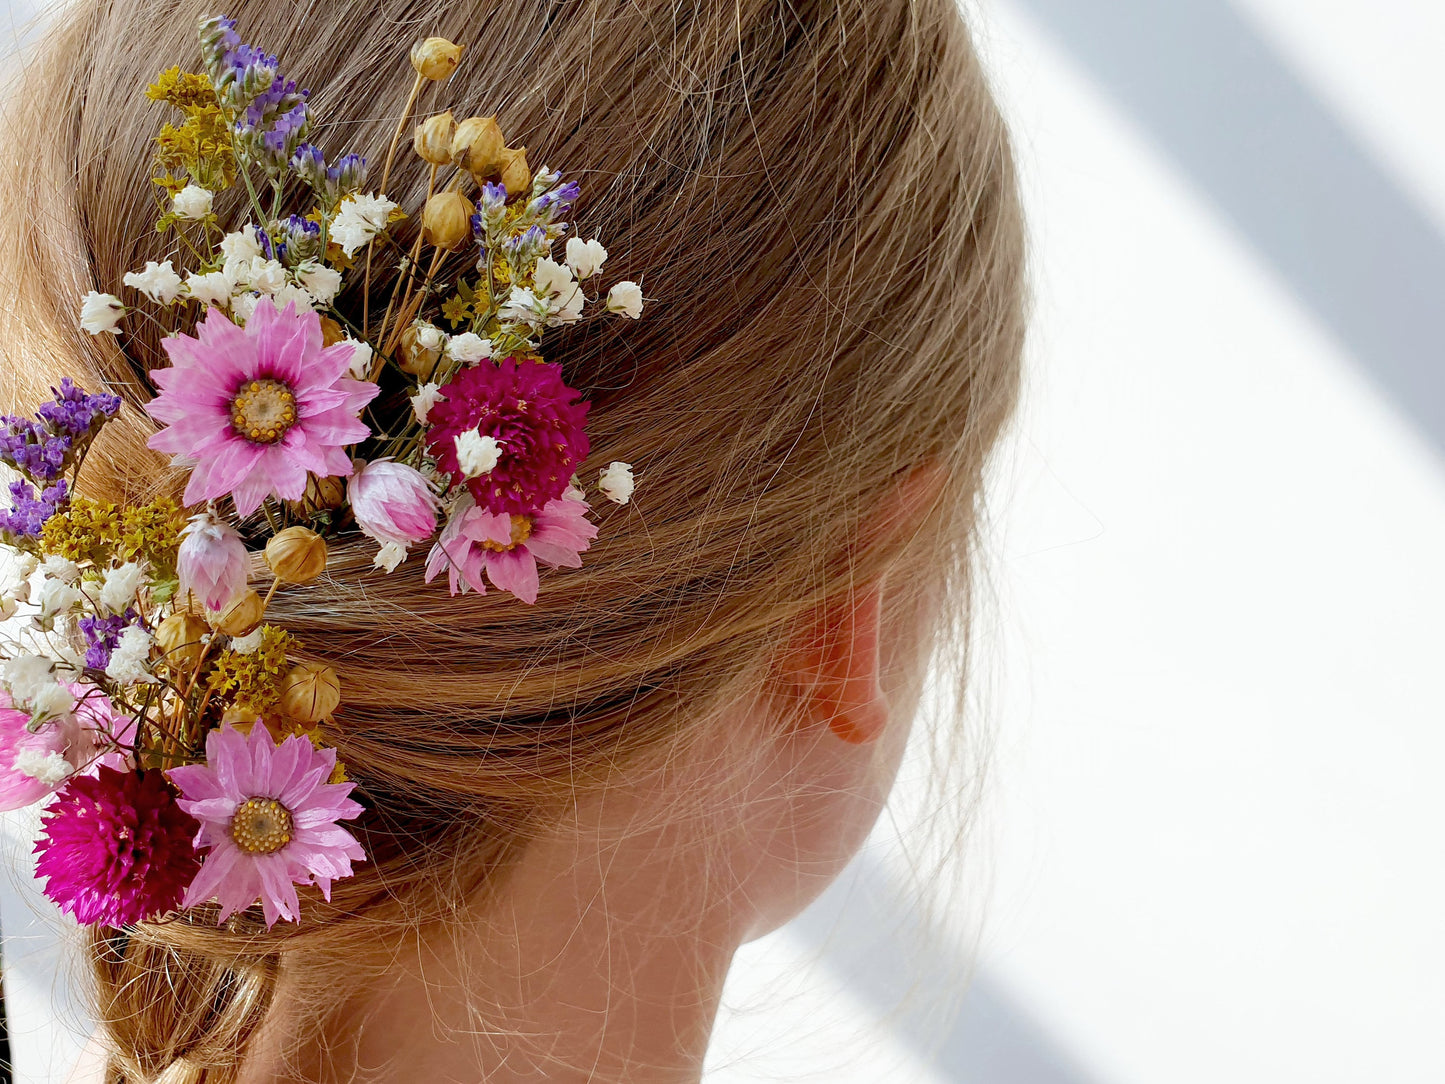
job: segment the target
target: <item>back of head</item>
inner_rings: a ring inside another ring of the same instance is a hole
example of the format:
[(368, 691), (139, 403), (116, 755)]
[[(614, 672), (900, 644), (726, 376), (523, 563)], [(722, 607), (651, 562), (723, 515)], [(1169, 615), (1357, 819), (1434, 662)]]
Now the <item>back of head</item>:
[[(287, 962), (360, 967), (358, 950), (445, 915), (498, 877), (538, 827), (632, 759), (666, 755), (708, 724), (706, 706), (764, 666), (790, 622), (848, 581), (903, 560), (917, 599), (961, 598), (982, 466), (1015, 400), (1022, 329), (1022, 236), (1008, 144), (954, 0), (494, 0), (292, 3), (244, 0), (227, 12), (309, 84), (329, 127), (322, 140), (381, 158), (412, 84), (405, 46), (428, 33), (466, 44), (470, 58), (448, 87), (451, 108), (489, 115), (585, 184), (577, 219), (604, 237), (620, 272), (646, 272), (649, 319), (564, 331), (549, 355), (591, 400), (589, 467), (626, 459), (645, 482), (633, 506), (604, 512), (604, 543), (526, 608), (499, 594), (454, 598), (423, 588), (420, 567), (362, 581), (371, 553), (359, 544), (333, 553), (332, 575), (279, 601), (285, 624), (340, 675), (348, 696), (333, 737), (369, 808), (357, 830), (372, 859), (297, 925), (267, 930), (242, 915), (220, 929), (186, 917), (95, 937), (99, 1006), (126, 1081), (230, 1080)], [(86, 336), (74, 325), (74, 298), (167, 251), (157, 232), (148, 138), (162, 119), (140, 92), (157, 71), (191, 57), (201, 6), (189, 0), (107, 0), (66, 10), (28, 63), (8, 112), (9, 138), (23, 161), (3, 178), (5, 401), (32, 399), (62, 373), (121, 394), (127, 406), (98, 442), (82, 481), (90, 495), (120, 498), (176, 487), (174, 473), (144, 444), (154, 428), (143, 412), (165, 325), (137, 323), (128, 337)], [(927, 463), (945, 468), (938, 498), (895, 531), (867, 531), (901, 474)], [(425, 163), (401, 156), (388, 189), (414, 207), (426, 193)], [(223, 226), (244, 220), (241, 193), (226, 191), (216, 202)]]

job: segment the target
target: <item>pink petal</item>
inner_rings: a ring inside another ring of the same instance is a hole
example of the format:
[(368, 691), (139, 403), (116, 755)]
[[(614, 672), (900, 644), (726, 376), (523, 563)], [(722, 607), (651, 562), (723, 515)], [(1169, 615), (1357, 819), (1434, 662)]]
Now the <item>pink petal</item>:
[(509, 591), (524, 603), (535, 604), (539, 581), (536, 561), (524, 547), (520, 546), (512, 550), (503, 552), (488, 552), (486, 558), (487, 575), (493, 585), (502, 590)]

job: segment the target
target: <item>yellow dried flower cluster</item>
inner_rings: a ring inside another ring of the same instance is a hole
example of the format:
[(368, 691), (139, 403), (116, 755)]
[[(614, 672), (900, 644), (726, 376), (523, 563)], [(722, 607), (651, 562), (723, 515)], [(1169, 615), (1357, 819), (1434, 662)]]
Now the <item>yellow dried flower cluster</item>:
[(161, 73), (145, 93), (149, 98), (170, 104), (185, 114), (186, 119), (179, 127), (167, 122), (156, 137), (154, 182), (173, 195), (191, 181), (213, 192), (230, 186), (235, 180), (235, 159), (232, 150), (231, 130), (207, 76), (183, 71), (177, 66)]
[(78, 563), (88, 562), (103, 568), (112, 561), (143, 561), (148, 563), (156, 579), (163, 580), (173, 577), (180, 538), (186, 519), (177, 501), (163, 496), (145, 504), (118, 509), (114, 504), (75, 495), (64, 511), (49, 517), (42, 530), (41, 547), (44, 553), (61, 556)]
[(263, 625), (260, 646), (247, 655), (229, 648), (218, 655), (209, 681), (211, 689), (219, 696), (230, 697), (236, 707), (245, 712), (260, 714), (273, 709), (280, 700), (283, 680), (288, 672), (287, 653), (299, 645), (291, 634), (275, 626)]

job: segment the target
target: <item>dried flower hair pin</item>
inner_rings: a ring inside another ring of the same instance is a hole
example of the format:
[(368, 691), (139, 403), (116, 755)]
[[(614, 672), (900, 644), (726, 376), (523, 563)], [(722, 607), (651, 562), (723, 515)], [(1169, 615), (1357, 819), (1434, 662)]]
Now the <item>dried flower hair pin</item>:
[[(507, 145), (495, 119), (436, 114), (414, 127), (413, 150), (431, 166), (427, 198), (409, 246), (395, 236), (406, 214), (384, 194), (395, 154), (422, 89), (455, 72), (463, 49), (438, 37), (417, 43), (409, 57), (417, 78), (375, 190), (359, 155), (328, 157), (312, 142), (308, 93), (281, 74), (276, 58), (242, 42), (230, 18), (201, 21), (202, 72), (164, 71), (146, 93), (183, 116), (157, 136), (156, 182), (164, 194), (157, 230), (175, 233), (178, 255), (123, 276), (135, 304), (95, 291), (83, 298), (79, 322), (91, 334), (121, 333), (124, 317), (149, 305), (197, 313), (195, 324), (162, 340), (171, 365), (151, 374), (160, 392), (144, 408), (162, 426), (149, 443), (190, 471), (183, 497), (120, 507), (76, 495), (76, 480), (97, 432), (121, 409), (118, 396), (87, 393), (65, 378), (34, 418), (0, 418), (0, 460), (18, 472), (0, 528), (13, 560), (0, 597), (0, 618), (28, 607), (30, 621), (0, 646), (0, 810), (49, 801), (36, 851), (46, 894), (82, 922), (121, 926), (212, 903), (219, 921), (259, 903), (266, 924), (300, 918), (299, 885), (329, 891), (366, 854), (343, 822), (362, 813), (325, 731), (342, 699), (335, 672), (297, 659), (301, 644), (266, 616), (278, 588), (312, 581), (326, 571), (328, 537), (358, 531), (376, 542), (375, 567), (389, 573), (427, 541), (426, 582), (446, 573), (451, 594), (501, 589), (530, 604), (539, 590), (539, 567), (577, 567), (597, 533), (577, 468), (588, 453), (587, 404), (539, 350), (547, 330), (595, 316), (640, 317), (642, 288), (629, 280), (594, 290), (608, 253), (598, 240), (567, 236), (561, 262), (552, 257), (579, 189)], [(216, 191), (242, 186), (254, 220), (226, 234), (212, 209)], [(614, 461), (595, 481), (600, 496), (625, 505), (634, 487), (630, 465)], [(475, 273), (442, 281), (444, 258), (472, 246)], [(272, 573), (263, 595), (249, 584), (249, 536)], [(371, 294), (374, 263), (399, 271), (387, 296)], [(307, 213), (279, 216), (299, 192)]]

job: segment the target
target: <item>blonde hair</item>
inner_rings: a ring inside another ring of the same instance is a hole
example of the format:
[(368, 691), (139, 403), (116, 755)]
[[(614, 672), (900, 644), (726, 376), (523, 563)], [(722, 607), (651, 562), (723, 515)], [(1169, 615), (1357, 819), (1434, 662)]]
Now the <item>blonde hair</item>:
[[(226, 12), (313, 92), (323, 148), (381, 156), (411, 83), (405, 48), (423, 34), (440, 34), (470, 47), (445, 103), (458, 113), (499, 114), (503, 128), (584, 185), (577, 221), (606, 239), (617, 273), (641, 275), (652, 302), (645, 319), (562, 332), (549, 355), (592, 400), (590, 473), (614, 458), (632, 462), (642, 483), (634, 507), (600, 509), (602, 538), (581, 570), (548, 578), (534, 608), (500, 594), (454, 598), (423, 583), (415, 560), (388, 577), (368, 573), (369, 547), (338, 545), (328, 578), (279, 598), (281, 620), (340, 675), (347, 697), (331, 734), (369, 806), (357, 829), (372, 859), (296, 926), (186, 916), (93, 937), (97, 1007), (113, 1047), (112, 1074), (127, 1081), (232, 1081), (285, 960), (343, 961), (364, 938), (435, 918), (494, 879), (539, 823), (635, 755), (681, 742), (707, 718), (697, 707), (765, 665), (793, 621), (852, 578), (876, 575), (907, 545), (918, 597), (963, 596), (982, 467), (1015, 401), (1023, 326), (1023, 239), (1009, 144), (954, 0), (408, 0), (379, 9), (369, 0), (300, 5), (244, 0)], [(86, 289), (115, 290), (125, 271), (168, 254), (154, 222), (149, 140), (164, 112), (140, 93), (160, 68), (196, 63), (196, 0), (98, 0), (66, 11), (31, 57), (12, 98), (7, 135), (20, 157), (3, 184), (4, 399), (28, 402), (63, 373), (123, 395), (126, 406), (88, 461), (82, 488), (113, 499), (176, 486), (171, 471), (144, 446), (152, 426), (142, 411), (164, 328), (134, 321), (120, 342), (77, 329), (77, 299)], [(945, 466), (945, 492), (899, 539), (860, 533), (905, 470), (927, 463)], [(424, 193), (423, 164), (403, 154), (388, 188), (413, 207)], [(217, 197), (222, 222), (244, 220), (235, 191)]]

